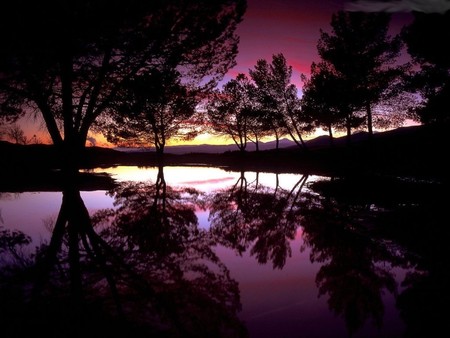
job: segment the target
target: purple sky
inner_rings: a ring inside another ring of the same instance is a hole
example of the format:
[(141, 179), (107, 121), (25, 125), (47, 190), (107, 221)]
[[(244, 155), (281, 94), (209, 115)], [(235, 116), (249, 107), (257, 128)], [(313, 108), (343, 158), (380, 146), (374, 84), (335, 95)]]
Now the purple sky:
[[(351, 2), (343, 0), (247, 0), (248, 6), (243, 20), (238, 28), (237, 33), (240, 37), (239, 52), (236, 60), (238, 64), (229, 71), (223, 82), (228, 81), (239, 73), (248, 73), (248, 68), (253, 68), (259, 58), (265, 59), (270, 62), (273, 54), (283, 53), (287, 60), (288, 64), (292, 66), (294, 71), (292, 81), (300, 90), (301, 86), (300, 73), (309, 74), (311, 63), (319, 60), (316, 47), (320, 34), (320, 30), (329, 31), (332, 13), (349, 8)], [(403, 24), (407, 23), (411, 18), (411, 13), (394, 13), (392, 23), (392, 32), (398, 32)], [(372, 8), (377, 11), (379, 7), (369, 6), (362, 4), (357, 4), (366, 10)], [(378, 3), (372, 1), (370, 5)], [(359, 9), (355, 4), (354, 9)]]
[[(391, 25), (393, 33), (399, 32), (401, 27), (412, 19), (410, 10), (437, 11), (447, 10), (450, 0), (402, 0), (390, 1), (360, 0), (352, 3), (346, 0), (247, 0), (248, 7), (243, 19), (236, 32), (240, 36), (239, 53), (236, 59), (237, 65), (229, 71), (222, 82), (222, 84), (233, 78), (239, 73), (248, 73), (249, 68), (253, 68), (259, 58), (265, 59), (270, 62), (274, 54), (283, 53), (289, 65), (293, 67), (292, 81), (300, 91), (302, 84), (300, 77), (301, 72), (309, 76), (311, 62), (319, 60), (316, 47), (320, 34), (320, 29), (329, 32), (332, 13), (345, 9), (372, 11), (388, 11), (394, 13)], [(23, 119), (22, 123), (29, 138), (34, 134), (42, 135), (42, 140), (47, 142), (47, 138), (33, 119)], [(98, 138), (100, 144), (105, 141)]]

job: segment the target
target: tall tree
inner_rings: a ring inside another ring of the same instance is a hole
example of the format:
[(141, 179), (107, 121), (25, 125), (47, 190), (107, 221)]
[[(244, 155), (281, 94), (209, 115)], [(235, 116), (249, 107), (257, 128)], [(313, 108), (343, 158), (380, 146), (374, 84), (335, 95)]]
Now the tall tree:
[(410, 82), (410, 90), (419, 92), (423, 99), (423, 104), (418, 106), (415, 110), (422, 123), (433, 123), (448, 122), (450, 115), (450, 53), (448, 48), (442, 48), (443, 44), (450, 39), (450, 11), (443, 13), (430, 13), (414, 12), (414, 21), (402, 30), (402, 37), (406, 44), (409, 53), (420, 69), (411, 75)]
[(253, 85), (245, 74), (238, 74), (236, 78), (227, 82), (222, 90), (219, 90), (214, 94), (207, 107), (208, 118), (211, 131), (219, 135), (231, 137), (234, 142), (240, 151), (245, 151), (248, 143), (251, 130), (251, 125), (256, 122), (252, 111), (252, 103), (250, 95)]
[(46, 0), (40, 1), (19, 0), (12, 2), (3, 2), (0, 11), (0, 39), (2, 46), (0, 54), (0, 98), (1, 116), (12, 119), (31, 111), (42, 116), (53, 143), (63, 150), (66, 166), (76, 166), (78, 157), (85, 144), (88, 132), (100, 116), (115, 109), (120, 93), (134, 76), (148, 73), (162, 65), (175, 69), (190, 82), (214, 84), (233, 65), (237, 50), (238, 38), (235, 33), (237, 25), (241, 20), (246, 6), (245, 0), (193, 1), (170, 0), (166, 1), (114, 0)]
[(263, 59), (259, 59), (253, 69), (250, 69), (249, 73), (256, 86), (255, 97), (261, 117), (261, 121), (263, 124), (265, 130), (270, 130), (272, 135), (275, 136), (276, 142), (276, 147), (278, 150), (279, 144), (279, 140), (284, 133), (283, 122), (281, 113), (276, 107), (276, 103), (271, 88), (272, 83), (270, 80), (270, 66), (267, 60)]
[(373, 133), (372, 112), (373, 106), (380, 102), (389, 93), (395, 93), (395, 91), (387, 91), (397, 78), (403, 74), (404, 68), (395, 64), (401, 48), (401, 41), (399, 36), (392, 37), (388, 34), (390, 15), (386, 13), (340, 12), (332, 15), (331, 27), (333, 32), (328, 33), (321, 30), (317, 49), (322, 59), (332, 64), (339, 75), (345, 78), (348, 85), (348, 90), (352, 92), (354, 107), (365, 111), (367, 119), (367, 126), (370, 137)]
[(271, 64), (262, 59), (257, 61), (255, 68), (250, 70), (250, 74), (257, 87), (260, 103), (270, 115), (267, 119), (271, 119), (272, 128), (278, 141), (279, 137), (283, 134), (288, 134), (297, 145), (304, 148), (305, 144), (302, 135), (310, 129), (308, 124), (304, 122), (300, 107), (300, 100), (297, 94), (297, 89), (295, 85), (291, 83), (292, 73), (292, 66), (288, 66), (284, 54), (280, 53), (272, 56), (272, 60)]
[(302, 134), (310, 130), (308, 123), (303, 119), (300, 102), (298, 95), (296, 86), (291, 82), (292, 74), (292, 66), (288, 66), (283, 53), (273, 55), (270, 67), (273, 94), (277, 108), (280, 112), (283, 118), (283, 123), (286, 131), (295, 143), (302, 147), (306, 147), (302, 135)]
[(196, 106), (200, 98), (197, 88), (193, 88), (182, 84), (179, 73), (170, 69), (161, 71), (156, 70), (148, 74), (140, 75), (132, 79), (127, 87), (126, 94), (118, 104), (117, 111), (103, 121), (108, 141), (118, 144), (139, 144), (144, 145), (150, 142), (155, 146), (157, 154), (162, 155), (166, 144), (169, 139), (189, 139), (195, 136), (195, 128), (191, 128), (190, 124), (195, 125), (193, 120)]
[(259, 151), (259, 145), (262, 138), (270, 136), (272, 132), (268, 127), (266, 121), (266, 112), (262, 110), (255, 101), (255, 88), (253, 85), (252, 89), (254, 89), (250, 92), (250, 96), (252, 100), (252, 103), (247, 112), (249, 119), (249, 124), (248, 129), (249, 131), (248, 136), (248, 140), (255, 144), (256, 151)]
[(311, 63), (311, 75), (309, 79), (302, 74), (303, 85), (302, 108), (303, 113), (315, 126), (328, 131), (330, 139), (330, 145), (333, 145), (333, 128), (340, 130), (347, 130), (348, 136), (351, 132), (351, 129), (354, 123), (359, 123), (355, 119), (350, 108), (352, 98), (348, 94), (345, 83), (345, 79), (338, 74), (330, 63), (326, 62)]

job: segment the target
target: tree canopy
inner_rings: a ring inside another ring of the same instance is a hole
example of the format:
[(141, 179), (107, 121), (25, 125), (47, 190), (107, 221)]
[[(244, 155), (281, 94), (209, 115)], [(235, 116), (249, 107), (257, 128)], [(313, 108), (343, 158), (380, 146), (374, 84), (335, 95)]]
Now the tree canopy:
[(249, 70), (250, 75), (256, 86), (256, 99), (260, 107), (259, 110), (264, 113), (266, 129), (270, 129), (275, 135), (277, 143), (281, 135), (289, 135), (295, 143), (302, 147), (304, 147), (303, 134), (309, 132), (309, 125), (302, 115), (300, 108), (300, 101), (298, 95), (296, 86), (291, 82), (292, 74), (292, 66), (289, 66), (285, 57), (282, 53), (273, 54), (271, 63), (264, 59), (259, 59), (253, 69)]
[(111, 112), (116, 108), (122, 91), (132, 78), (166, 67), (177, 71), (187, 83), (212, 87), (234, 63), (238, 40), (235, 31), (246, 8), (246, 0), (192, 1), (88, 0), (46, 0), (40, 1), (19, 0), (12, 2), (3, 2), (0, 11), (0, 37), (2, 44), (0, 55), (0, 104), (2, 117), (13, 120), (28, 112), (42, 116), (53, 143), (64, 148), (67, 158), (72, 158), (79, 148), (84, 146), (88, 132), (100, 116)]
[(352, 115), (348, 107), (351, 107), (351, 98), (347, 94), (345, 81), (335, 70), (330, 63), (324, 62), (320, 62), (311, 64), (311, 74), (309, 78), (302, 74), (303, 85), (302, 108), (303, 114), (317, 127), (322, 128), (329, 132), (331, 143), (333, 140), (333, 128), (344, 131), (348, 124), (351, 128), (352, 124), (347, 118)]
[(450, 53), (448, 48), (443, 48), (443, 44), (450, 39), (450, 12), (448, 11), (444, 14), (440, 14), (436, 13), (430, 14), (415, 12), (413, 22), (402, 30), (402, 37), (406, 44), (408, 52), (419, 67), (419, 70), (411, 74), (409, 83), (411, 92), (419, 91), (423, 99), (423, 104), (418, 106), (415, 110), (422, 123), (435, 123), (447, 121), (448, 122), (450, 114)]
[(236, 78), (227, 82), (222, 90), (217, 90), (209, 101), (207, 108), (208, 118), (210, 125), (208, 129), (219, 135), (224, 135), (232, 138), (233, 141), (241, 151), (245, 151), (250, 134), (252, 124), (256, 122), (253, 114), (252, 93), (254, 90), (254, 86), (245, 74), (238, 74)]
[(201, 88), (183, 85), (179, 73), (171, 68), (163, 71), (155, 70), (150, 73), (137, 76), (132, 79), (126, 87), (123, 98), (118, 104), (116, 111), (102, 120), (102, 130), (106, 133), (108, 141), (124, 146), (137, 145), (145, 146), (152, 142), (158, 154), (162, 154), (168, 139), (190, 139), (196, 135), (196, 129), (191, 126), (196, 124), (194, 120), (197, 105), (201, 97)]
[(322, 60), (331, 64), (337, 75), (345, 79), (346, 89), (352, 98), (352, 114), (365, 110), (369, 135), (373, 134), (372, 115), (373, 106), (390, 95), (397, 92), (391, 88), (397, 78), (404, 72), (403, 68), (395, 64), (400, 53), (401, 45), (399, 36), (391, 37), (388, 33), (390, 15), (386, 13), (345, 12), (340, 11), (332, 15), (331, 26), (333, 31), (329, 33), (322, 30), (317, 46), (318, 52)]

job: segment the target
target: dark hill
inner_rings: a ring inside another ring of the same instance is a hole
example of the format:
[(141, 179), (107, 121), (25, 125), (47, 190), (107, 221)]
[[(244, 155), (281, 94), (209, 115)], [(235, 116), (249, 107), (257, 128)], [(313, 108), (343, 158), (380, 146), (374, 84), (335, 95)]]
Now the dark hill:
[[(345, 137), (335, 138), (332, 148), (326, 135), (307, 141), (308, 151), (302, 150), (285, 139), (283, 149), (276, 150), (272, 148), (273, 144), (267, 144), (267, 150), (242, 152), (228, 149), (221, 153), (212, 153), (211, 148), (217, 151), (229, 148), (212, 147), (212, 148), (187, 146), (177, 148), (183, 150), (177, 154), (165, 153), (163, 160), (165, 165), (205, 165), (225, 167), (234, 170), (252, 170), (274, 172), (298, 172), (327, 175), (385, 174), (389, 175), (434, 177), (447, 178), (450, 168), (446, 157), (450, 144), (446, 125), (424, 126), (404, 127), (389, 131), (374, 134), (371, 141), (365, 132), (355, 133), (348, 145)], [(17, 145), (6, 142), (0, 142), (0, 157), (2, 161), (1, 171), (4, 177), (16, 175), (24, 175), (28, 172), (44, 171), (59, 168), (58, 153), (52, 145)], [(82, 167), (87, 168), (126, 165), (154, 166), (158, 164), (155, 152), (125, 152), (106, 148), (88, 147), (83, 157)]]
[[(214, 154), (218, 154), (238, 150), (237, 146), (234, 144), (220, 145), (202, 144), (200, 145), (186, 145), (170, 146), (166, 146), (165, 151), (166, 154), (177, 154), (177, 155), (193, 153)], [(137, 152), (155, 152), (154, 148), (113, 148), (119, 151), (132, 153)], [(271, 141), (267, 142), (259, 142), (259, 150), (268, 150), (275, 149), (276, 145), (275, 141)], [(291, 147), (295, 145), (295, 143), (288, 139), (284, 138), (279, 141), (279, 148), (284, 148)], [(246, 151), (256, 151), (256, 147), (254, 143), (250, 142), (247, 145)]]
[[(409, 127), (402, 127), (387, 131), (374, 133), (374, 140), (381, 140), (385, 138), (399, 138), (404, 137), (408, 138), (410, 136), (414, 137), (419, 136), (420, 132), (426, 127), (423, 126), (413, 126)], [(331, 146), (330, 139), (328, 135), (322, 135), (313, 139), (306, 141), (306, 143), (309, 149), (312, 150), (323, 148), (328, 148)], [(360, 131), (351, 135), (351, 143), (356, 144), (362, 142), (366, 142), (369, 137), (368, 133), (364, 131)], [(342, 136), (333, 138), (333, 146), (338, 147), (347, 146), (347, 136)]]

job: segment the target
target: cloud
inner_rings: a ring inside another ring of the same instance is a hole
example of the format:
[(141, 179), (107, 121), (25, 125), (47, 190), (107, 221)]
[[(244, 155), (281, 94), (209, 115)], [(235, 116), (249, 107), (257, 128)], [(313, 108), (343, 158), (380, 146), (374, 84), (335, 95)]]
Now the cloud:
[(407, 0), (385, 1), (357, 0), (358, 1), (347, 2), (345, 8), (348, 11), (378, 12), (384, 11), (390, 13), (399, 12), (410, 12), (412, 11), (428, 13), (440, 13), (442, 14), (450, 10), (450, 0)]

